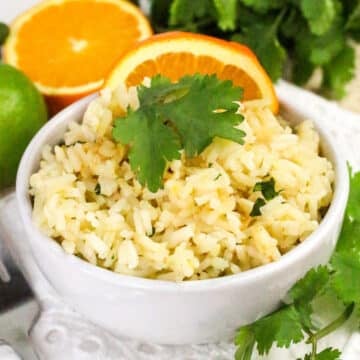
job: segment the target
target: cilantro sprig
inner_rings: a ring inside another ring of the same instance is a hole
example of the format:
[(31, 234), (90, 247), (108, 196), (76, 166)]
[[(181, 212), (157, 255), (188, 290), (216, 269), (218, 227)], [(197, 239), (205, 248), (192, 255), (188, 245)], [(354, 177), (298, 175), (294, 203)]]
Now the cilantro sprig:
[(321, 89), (323, 94), (336, 98), (340, 98), (345, 95), (345, 85), (354, 77), (355, 61), (355, 54), (353, 46), (348, 44), (350, 39), (360, 42), (360, 0), (195, 0), (151, 0), (151, 20), (156, 31), (161, 32), (175, 29), (209, 34), (244, 43), (251, 47), (255, 52), (271, 77), (275, 81), (284, 75), (300, 85), (306, 83), (316, 68), (320, 68), (323, 74)]
[[(354, 310), (360, 308), (360, 204), (360, 173), (350, 174), (351, 186), (350, 194), (341, 233), (334, 253), (327, 266), (320, 266), (307, 272), (305, 276), (296, 283), (289, 292), (286, 300), (278, 310), (252, 324), (240, 328), (234, 341), (238, 348), (235, 354), (235, 360), (251, 360), (255, 349), (262, 355), (267, 354), (274, 345), (287, 348), (303, 340), (311, 346), (311, 352), (304, 355), (303, 360), (335, 360), (340, 359), (341, 353), (336, 349), (329, 347), (320, 352), (318, 350), (318, 344), (319, 340), (338, 329), (354, 314), (360, 325), (360, 312)], [(324, 298), (330, 303), (337, 304), (338, 313), (334, 315), (334, 320), (322, 326), (314, 320), (316, 313), (316, 305)]]
[(195, 75), (182, 77), (177, 83), (173, 83), (165, 77), (159, 75), (152, 78), (150, 87), (138, 86), (138, 93), (140, 106), (136, 111), (129, 109), (126, 116), (116, 119), (113, 130), (113, 137), (116, 141), (129, 146), (129, 161), (133, 171), (137, 174), (138, 179), (141, 184), (148, 187), (150, 191), (155, 192), (163, 186), (163, 175), (168, 161), (180, 158), (180, 151), (183, 149), (187, 157), (193, 157), (199, 154), (212, 142), (215, 137), (221, 137), (242, 144), (245, 133), (236, 127), (244, 119), (241, 115), (237, 114), (238, 106), (235, 102), (241, 99), (243, 89), (233, 86), (232, 81), (221, 81), (214, 75)]

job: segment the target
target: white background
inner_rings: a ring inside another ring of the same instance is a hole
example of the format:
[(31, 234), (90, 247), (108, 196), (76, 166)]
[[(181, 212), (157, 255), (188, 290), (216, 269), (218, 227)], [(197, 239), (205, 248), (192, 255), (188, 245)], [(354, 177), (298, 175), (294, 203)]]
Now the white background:
[(39, 0), (0, 0), (0, 21), (3, 22), (8, 23), (12, 21), (16, 16), (24, 10), (37, 3), (41, 1)]

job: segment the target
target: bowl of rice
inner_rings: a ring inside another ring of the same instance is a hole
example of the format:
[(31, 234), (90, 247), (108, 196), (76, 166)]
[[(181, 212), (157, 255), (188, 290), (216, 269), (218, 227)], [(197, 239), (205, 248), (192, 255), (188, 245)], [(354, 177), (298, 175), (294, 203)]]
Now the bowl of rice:
[(251, 101), (240, 103), (238, 111), (245, 117), (239, 126), (246, 134), (245, 143), (241, 145), (228, 140), (216, 139), (200, 154), (193, 159), (182, 158), (170, 162), (164, 175), (164, 186), (155, 193), (140, 184), (129, 164), (126, 147), (115, 142), (111, 135), (114, 118), (121, 109), (139, 107), (136, 88), (119, 87), (116, 91), (103, 90), (99, 96), (91, 96), (78, 102), (61, 112), (39, 131), (26, 150), (18, 171), (16, 191), (19, 210), (35, 260), (49, 282), (64, 301), (91, 321), (118, 335), (161, 344), (188, 344), (214, 342), (230, 338), (238, 327), (251, 322), (275, 309), (293, 284), (310, 268), (327, 262), (335, 246), (340, 229), (349, 190), (347, 167), (331, 137), (325, 130), (326, 119), (320, 119), (315, 112), (298, 104), (290, 92), (278, 89), (283, 114), (274, 116), (264, 101)]

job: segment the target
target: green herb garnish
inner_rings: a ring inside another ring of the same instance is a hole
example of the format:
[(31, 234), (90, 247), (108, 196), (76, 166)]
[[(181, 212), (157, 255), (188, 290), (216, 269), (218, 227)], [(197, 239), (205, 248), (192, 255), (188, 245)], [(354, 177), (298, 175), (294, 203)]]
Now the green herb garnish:
[(176, 83), (172, 83), (169, 79), (159, 75), (151, 79), (151, 87), (139, 86), (138, 91), (140, 106), (138, 110), (134, 111), (130, 109), (125, 117), (116, 119), (113, 131), (113, 136), (116, 141), (130, 146), (129, 155), (129, 161), (141, 184), (148, 187), (150, 191), (155, 192), (163, 186), (163, 175), (168, 161), (180, 158), (180, 150), (184, 149), (186, 157), (193, 157), (199, 154), (209, 145), (215, 137), (225, 138), (242, 144), (245, 133), (236, 127), (243, 119), (242, 115), (236, 114), (239, 106), (233, 101), (238, 101), (242, 95), (242, 88), (232, 86), (232, 81), (221, 81), (214, 75), (197, 75), (185, 76)]
[(257, 198), (250, 213), (250, 216), (253, 217), (260, 216), (261, 214), (261, 207), (263, 207), (266, 203), (264, 199), (262, 198)]
[(275, 182), (274, 178), (269, 179), (271, 180), (261, 182), (257, 182), (254, 187), (253, 191), (260, 191), (266, 200), (270, 200), (277, 196), (280, 193), (276, 191), (275, 190)]
[(257, 198), (250, 213), (250, 216), (254, 217), (262, 215), (261, 214), (261, 208), (265, 205), (267, 201), (271, 200), (279, 194), (280, 193), (275, 190), (275, 182), (274, 178), (270, 178), (270, 180), (265, 181), (256, 183), (253, 189), (253, 191), (259, 191), (263, 194), (261, 195), (265, 198)]
[[(275, 81), (284, 75), (298, 84), (305, 84), (316, 68), (320, 68), (323, 72), (321, 88), (323, 94), (336, 98), (340, 98), (345, 95), (345, 85), (354, 77), (355, 61), (355, 54), (353, 45), (349, 45), (349, 38), (360, 43), (360, 2), (356, 0), (200, 0), (152, 0), (151, 15), (152, 24), (157, 32), (166, 31), (176, 29), (186, 31), (204, 33), (244, 43), (252, 48), (271, 77)], [(288, 62), (292, 66), (285, 66)]]
[[(360, 224), (360, 173), (351, 176), (351, 190), (341, 234), (335, 251), (328, 265), (312, 269), (292, 287), (288, 294), (288, 301), (283, 303), (280, 309), (250, 325), (240, 328), (235, 339), (235, 343), (238, 347), (235, 356), (235, 360), (250, 360), (255, 349), (262, 355), (267, 354), (273, 346), (288, 347), (303, 340), (311, 346), (311, 352), (304, 355), (303, 360), (333, 360), (340, 359), (341, 353), (336, 349), (329, 347), (318, 353), (318, 341), (343, 325), (351, 315), (355, 314), (360, 324), (360, 314), (358, 310), (360, 306), (360, 240), (359, 236)], [(327, 324), (320, 326), (314, 319), (316, 305), (325, 300), (336, 308), (334, 320)]]

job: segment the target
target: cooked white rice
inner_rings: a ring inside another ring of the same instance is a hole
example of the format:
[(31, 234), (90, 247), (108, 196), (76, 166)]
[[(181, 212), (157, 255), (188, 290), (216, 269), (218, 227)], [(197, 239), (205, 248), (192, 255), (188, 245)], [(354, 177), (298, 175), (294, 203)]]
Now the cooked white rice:
[[(29, 193), (34, 197), (33, 220), (44, 233), (59, 242), (68, 253), (77, 255), (93, 264), (124, 274), (150, 278), (178, 281), (212, 278), (235, 273), (275, 261), (302, 241), (316, 229), (323, 213), (331, 201), (334, 175), (332, 164), (319, 154), (319, 137), (310, 121), (305, 121), (293, 129), (283, 120), (273, 115), (264, 101), (254, 101), (241, 104), (239, 110), (246, 118), (240, 126), (246, 133), (245, 144), (241, 145), (224, 139), (216, 139), (198, 158), (172, 161), (164, 176), (164, 188), (154, 193), (141, 186), (134, 175), (127, 160), (127, 148), (113, 141), (111, 134), (113, 119), (127, 106), (138, 107), (137, 90), (120, 87), (116, 92), (104, 90), (99, 98), (90, 104), (81, 124), (72, 123), (64, 136), (65, 145), (44, 147), (39, 171), (31, 176)], [(261, 208), (261, 216), (253, 217), (249, 215), (256, 200), (262, 193), (253, 191), (254, 185), (271, 177), (275, 179), (276, 189), (282, 192)]]

